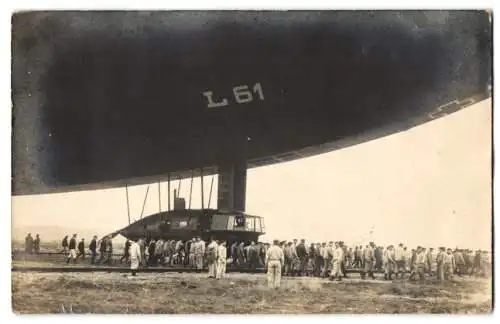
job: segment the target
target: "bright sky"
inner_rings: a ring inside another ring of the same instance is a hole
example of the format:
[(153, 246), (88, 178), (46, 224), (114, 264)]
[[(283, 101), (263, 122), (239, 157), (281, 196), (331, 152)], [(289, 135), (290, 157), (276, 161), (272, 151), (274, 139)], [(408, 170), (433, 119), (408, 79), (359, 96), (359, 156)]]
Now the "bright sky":
[[(263, 240), (303, 238), (309, 241), (344, 240), (348, 245), (372, 240), (382, 245), (403, 242), (410, 246), (421, 244), (435, 247), (440, 245), (490, 249), (491, 242), (491, 100), (486, 100), (456, 113), (405, 132), (334, 152), (281, 164), (249, 170), (247, 182), (247, 212), (265, 217), (267, 234)], [(128, 224), (125, 188), (116, 189), (35, 196), (14, 197), (12, 202), (13, 214), (12, 226), (52, 225), (78, 229), (102, 229), (98, 232), (108, 233)], [(147, 185), (129, 188), (131, 218), (139, 219)], [(158, 212), (158, 184), (153, 184), (150, 188), (144, 215)], [(200, 179), (194, 179), (192, 208), (200, 208)], [(167, 207), (167, 185), (162, 183), (162, 210)], [(189, 179), (182, 182), (181, 193), (188, 201)], [(205, 204), (208, 199), (211, 178), (205, 178)], [(212, 206), (215, 202), (216, 182), (215, 178)]]

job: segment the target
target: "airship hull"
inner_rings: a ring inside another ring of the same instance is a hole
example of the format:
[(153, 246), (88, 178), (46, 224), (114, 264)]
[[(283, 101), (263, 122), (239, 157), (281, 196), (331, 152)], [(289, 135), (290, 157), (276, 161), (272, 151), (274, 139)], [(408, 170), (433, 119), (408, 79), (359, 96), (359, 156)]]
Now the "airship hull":
[[(237, 155), (246, 160), (249, 167), (271, 164), (344, 147), (407, 129), (489, 96), (488, 87), (491, 81), (491, 24), (487, 13), (480, 11), (452, 11), (448, 12), (123, 12), (103, 12), (20, 13), (13, 17), (13, 91), (14, 113), (13, 154), (13, 195), (102, 188), (136, 184), (165, 179), (168, 173), (181, 176), (192, 175), (187, 170), (204, 168), (206, 173), (217, 173), (217, 166)], [(26, 28), (36, 20), (40, 29)]]

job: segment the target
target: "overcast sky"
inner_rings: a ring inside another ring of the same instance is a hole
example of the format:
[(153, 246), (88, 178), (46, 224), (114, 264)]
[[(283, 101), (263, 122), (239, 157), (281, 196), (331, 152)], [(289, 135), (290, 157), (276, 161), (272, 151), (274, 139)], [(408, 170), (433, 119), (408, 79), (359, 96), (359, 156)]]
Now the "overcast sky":
[[(382, 244), (405, 242), (409, 247), (421, 244), (434, 247), (444, 245), (452, 247), (490, 248), (491, 241), (491, 100), (487, 100), (454, 114), (401, 133), (345, 149), (291, 162), (249, 170), (247, 182), (247, 212), (265, 217), (267, 234), (263, 240), (303, 238), (309, 241), (342, 240), (351, 244), (372, 241)], [(125, 188), (46, 195), (13, 197), (13, 227), (32, 225), (52, 225), (78, 229), (99, 229), (99, 233), (104, 234), (128, 225)], [(131, 218), (139, 219), (147, 185), (129, 188)], [(158, 184), (153, 184), (150, 188), (144, 215), (158, 212)], [(200, 179), (194, 179), (192, 208), (200, 208)], [(166, 184), (162, 184), (162, 210), (167, 207)], [(181, 195), (187, 196), (189, 192), (189, 179), (182, 182)], [(205, 178), (205, 203), (208, 199), (211, 178)], [(213, 193), (212, 208), (216, 199)]]

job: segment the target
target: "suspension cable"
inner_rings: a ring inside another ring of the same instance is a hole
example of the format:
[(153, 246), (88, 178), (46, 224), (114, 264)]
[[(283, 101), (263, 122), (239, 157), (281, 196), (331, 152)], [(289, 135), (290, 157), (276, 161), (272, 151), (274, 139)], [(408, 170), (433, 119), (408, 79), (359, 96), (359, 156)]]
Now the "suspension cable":
[(126, 190), (126, 194), (127, 210), (128, 220), (129, 226), (131, 222), (130, 218), (130, 214), (129, 199), (128, 189), (128, 186), (127, 183), (125, 188)]
[(191, 207), (192, 189), (194, 174), (194, 170), (192, 170), (191, 179), (190, 185), (189, 202), (188, 208), (190, 211)]
[(140, 218), (141, 220), (143, 217), (144, 210), (146, 202), (146, 201), (148, 194), (150, 186), (149, 183), (146, 191), (146, 193), (143, 204)]
[(213, 186), (214, 180), (215, 175), (213, 175), (211, 181), (210, 191), (209, 193), (208, 208), (210, 208), (211, 200)]

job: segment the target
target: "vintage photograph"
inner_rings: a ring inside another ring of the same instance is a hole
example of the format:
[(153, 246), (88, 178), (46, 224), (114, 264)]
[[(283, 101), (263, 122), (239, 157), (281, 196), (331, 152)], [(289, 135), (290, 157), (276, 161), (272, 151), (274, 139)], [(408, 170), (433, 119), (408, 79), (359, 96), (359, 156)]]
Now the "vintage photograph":
[(12, 237), (12, 311), (17, 314), (489, 314), (493, 311), (492, 102), (492, 11), (484, 9), (470, 10), (418, 10), (106, 11), (20, 11), (12, 13)]

